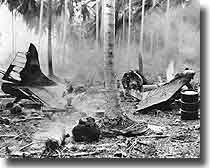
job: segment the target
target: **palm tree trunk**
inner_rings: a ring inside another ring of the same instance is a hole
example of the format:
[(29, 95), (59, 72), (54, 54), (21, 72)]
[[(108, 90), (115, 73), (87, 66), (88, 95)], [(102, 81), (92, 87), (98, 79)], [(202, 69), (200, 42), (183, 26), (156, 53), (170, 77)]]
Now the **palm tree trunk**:
[(48, 72), (49, 76), (53, 76), (54, 75), (53, 71), (52, 60), (52, 35), (51, 37), (52, 31), (51, 33), (52, 29), (52, 0), (49, 0), (49, 4), (47, 5), (49, 5), (48, 10)]
[(67, 7), (68, 3), (68, 0), (65, 0), (64, 7), (64, 17), (63, 32), (63, 44), (62, 42), (63, 48), (63, 54), (62, 52), (63, 60), (63, 64), (65, 64), (65, 60), (66, 50), (65, 44), (66, 46), (66, 35), (67, 23), (68, 19), (67, 16), (68, 5)]
[(139, 62), (139, 69), (140, 73), (143, 73), (142, 60), (144, 55), (143, 46), (143, 40), (144, 26), (144, 14), (145, 4), (145, 0), (142, 0), (142, 7), (141, 20), (141, 24), (140, 39), (140, 47)]
[(105, 85), (107, 89), (113, 89), (114, 87), (114, 75), (113, 70), (114, 46), (114, 8), (114, 3), (109, 0), (104, 0), (104, 52), (105, 70)]
[(150, 32), (150, 55), (153, 56), (153, 49), (154, 41), (153, 36), (154, 38), (154, 32), (152, 32), (154, 31)]
[(119, 110), (118, 112), (119, 102), (115, 88), (114, 66), (114, 45), (115, 31), (114, 33), (115, 27), (115, 20), (114, 16), (115, 10), (114, 5), (115, 7), (115, 1), (105, 0), (104, 1), (104, 70), (105, 86), (107, 90), (107, 103), (106, 116), (111, 119), (116, 118), (119, 116)]
[(167, 0), (167, 4), (166, 15), (168, 19), (169, 10), (170, 6), (170, 0)]
[(98, 45), (99, 47), (98, 43), (99, 45), (99, 2), (100, 1), (96, 0), (96, 47), (98, 51)]
[(39, 54), (41, 49), (41, 44), (42, 30), (42, 26), (43, 12), (44, 0), (41, 0), (40, 12), (39, 23), (39, 45), (38, 43), (39, 47), (38, 46), (39, 50)]
[(123, 46), (124, 46), (126, 38), (125, 37), (125, 10), (123, 13), (123, 36), (122, 40), (123, 38), (123, 44), (122, 42)]
[(152, 0), (152, 6), (153, 8), (156, 4), (156, 1), (158, 0)]
[(131, 1), (133, 0), (129, 0), (129, 16), (128, 31), (128, 36), (127, 51), (128, 65), (128, 70), (130, 67), (130, 62), (129, 53), (130, 47), (131, 43), (130, 45), (131, 41), (131, 10), (132, 12), (131, 7)]
[(16, 56), (15, 55), (15, 51), (16, 53), (15, 48), (15, 40), (16, 42), (15, 37), (15, 18), (14, 14), (15, 16), (13, 9), (11, 15), (12, 13), (12, 57)]
[(169, 12), (170, 4), (170, 0), (167, 0), (167, 4), (166, 15), (166, 29), (165, 40), (166, 44), (168, 44), (169, 34)]
[(101, 33), (100, 38), (101, 46), (103, 46), (103, 42), (104, 38), (103, 40), (104, 28), (104, 0), (101, 0), (101, 20), (100, 31), (100, 35)]

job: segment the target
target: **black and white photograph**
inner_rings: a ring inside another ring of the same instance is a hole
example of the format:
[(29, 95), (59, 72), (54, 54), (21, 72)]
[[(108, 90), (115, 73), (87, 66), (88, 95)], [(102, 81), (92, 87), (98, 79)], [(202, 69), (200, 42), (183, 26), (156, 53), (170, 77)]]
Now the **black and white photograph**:
[(78, 159), (160, 159), (201, 159), (200, 120), (203, 116), (201, 111), (200, 70), (200, 0), (0, 0), (0, 154), (0, 158), (11, 159)]

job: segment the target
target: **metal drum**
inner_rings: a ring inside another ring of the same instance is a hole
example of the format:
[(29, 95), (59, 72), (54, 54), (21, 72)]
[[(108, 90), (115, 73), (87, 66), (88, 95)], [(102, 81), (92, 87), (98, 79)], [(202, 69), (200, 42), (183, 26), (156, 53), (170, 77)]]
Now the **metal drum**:
[(191, 90), (186, 90), (181, 92), (181, 99), (180, 101), (181, 105), (180, 109), (181, 113), (181, 119), (186, 120), (194, 120), (198, 119), (199, 100), (198, 99), (198, 92)]

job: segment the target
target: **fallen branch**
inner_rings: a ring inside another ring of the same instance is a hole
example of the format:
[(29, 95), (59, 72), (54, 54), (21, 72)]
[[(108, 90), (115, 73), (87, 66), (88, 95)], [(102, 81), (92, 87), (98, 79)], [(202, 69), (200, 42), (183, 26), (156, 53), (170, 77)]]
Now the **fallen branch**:
[(66, 112), (68, 110), (66, 109), (43, 109), (42, 112), (53, 112), (51, 113), (60, 112)]
[(18, 138), (21, 134), (22, 136), (22, 133), (14, 137), (8, 141), (6, 142), (8, 143), (6, 143), (1, 146), (0, 147), (0, 151), (5, 147), (9, 145), (7, 144), (10, 144), (13, 140), (14, 142), (14, 139)]
[[(101, 149), (101, 151), (87, 152), (81, 152), (70, 154), (71, 153), (66, 153), (62, 154), (63, 156), (72, 157), (78, 157), (87, 156), (100, 154), (102, 151)], [(55, 155), (51, 155), (54, 157), (60, 157), (60, 154), (53, 154)]]
[(0, 135), (0, 138), (6, 138), (4, 137), (8, 138), (12, 138), (18, 136), (16, 135)]
[(142, 130), (135, 129), (131, 130), (133, 129), (129, 130), (120, 130), (116, 129), (104, 130), (102, 132), (103, 136), (107, 136), (105, 135), (112, 136), (118, 136), (120, 135), (128, 137), (135, 136), (139, 136), (145, 134), (149, 129), (150, 128), (146, 128)]
[(29, 118), (23, 119), (15, 120), (11, 121), (17, 123), (20, 122), (25, 122), (33, 120), (42, 120), (44, 118), (42, 117), (35, 117), (31, 118)]
[(170, 135), (153, 135), (149, 136), (137, 136), (140, 138), (166, 138), (172, 136)]
[(32, 145), (37, 143), (38, 142), (33, 142), (31, 143), (26, 145), (20, 148), (19, 151), (20, 151)]
[(8, 98), (13, 98), (15, 97), (8, 94), (0, 94), (0, 98), (4, 99), (5, 97), (5, 99)]
[(13, 158), (16, 157), (21, 158), (30, 157), (30, 158), (35, 155), (39, 155), (37, 154), (41, 151), (37, 151), (25, 152), (15, 151), (17, 152), (14, 152), (10, 154), (9, 153), (9, 157)]
[[(82, 146), (85, 148), (89, 148), (98, 147), (96, 148), (104, 147), (108, 147), (113, 146), (113, 143), (107, 143), (103, 144), (98, 144), (100, 145), (92, 144), (83, 144)], [(70, 148), (69, 149), (73, 147), (77, 148), (81, 147), (81, 144), (68, 144), (64, 147)]]
[(151, 141), (137, 141), (138, 144), (150, 146), (152, 143)]
[(95, 155), (100, 153), (103, 151), (95, 151), (93, 152), (83, 152), (71, 154), (72, 157), (87, 156), (90, 155)]

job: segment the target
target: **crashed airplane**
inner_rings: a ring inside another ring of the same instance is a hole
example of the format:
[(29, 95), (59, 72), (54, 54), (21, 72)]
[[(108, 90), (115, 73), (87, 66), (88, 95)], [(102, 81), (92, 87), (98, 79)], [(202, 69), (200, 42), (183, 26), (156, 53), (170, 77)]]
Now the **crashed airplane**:
[[(38, 53), (35, 46), (31, 43), (27, 53), (18, 52), (2, 78), (3, 82), (1, 88), (4, 93), (15, 97), (13, 104), (18, 102), (22, 99), (28, 99), (47, 107), (51, 108), (60, 109), (66, 109), (67, 101), (63, 95), (66, 87), (62, 84), (44, 75), (41, 69), (39, 62)], [(195, 72), (187, 69), (183, 72), (176, 75), (175, 78), (170, 81), (159, 86), (155, 85), (148, 85), (150, 83), (140, 82), (142, 86), (143, 98), (139, 98), (138, 96), (134, 95), (132, 96), (140, 100), (139, 104), (137, 106), (136, 113), (160, 106), (168, 104), (173, 101), (174, 95), (179, 92), (181, 88), (185, 85), (190, 89), (191, 89), (190, 83), (189, 83), (195, 74)], [(135, 77), (134, 80), (138, 80)]]
[(66, 100), (62, 97), (65, 87), (61, 84), (55, 81), (44, 75), (41, 70), (39, 62), (38, 53), (36, 48), (31, 42), (27, 53), (18, 52), (2, 78), (3, 82), (1, 86), (2, 91), (6, 94), (8, 94), (15, 97), (13, 104), (18, 102), (22, 99), (28, 99), (41, 104), (48, 107), (55, 108), (63, 109), (66, 104)]
[(186, 68), (183, 72), (179, 73), (177, 73), (173, 79), (168, 82), (164, 83), (161, 83), (157, 85), (152, 85), (147, 82), (143, 75), (137, 73), (139, 72), (135, 71), (130, 71), (127, 73), (125, 73), (122, 79), (123, 88), (124, 88), (125, 95), (129, 95), (134, 98), (139, 100), (136, 111), (135, 110), (134, 114), (142, 113), (146, 112), (152, 108), (162, 108), (169, 107), (169, 106), (177, 97), (184, 85), (185, 87), (186, 85), (187, 90), (193, 90), (193, 88), (190, 82), (193, 78), (195, 74), (195, 72), (194, 71), (189, 69), (190, 68)]

